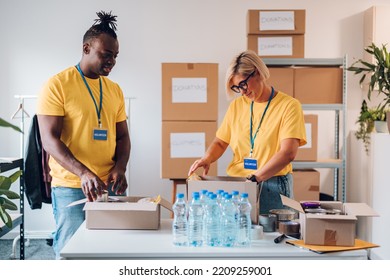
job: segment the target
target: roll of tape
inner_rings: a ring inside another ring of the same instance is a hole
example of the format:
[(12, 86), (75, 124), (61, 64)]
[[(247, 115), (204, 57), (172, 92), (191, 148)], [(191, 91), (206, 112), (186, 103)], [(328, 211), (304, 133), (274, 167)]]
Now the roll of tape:
[(97, 197), (96, 202), (107, 202), (108, 200), (108, 191), (103, 191), (102, 195)]
[(251, 234), (252, 240), (259, 240), (263, 239), (264, 234), (263, 233), (263, 226), (259, 225), (253, 225), (251, 230)]
[(300, 223), (295, 221), (280, 221), (279, 224), (279, 232), (283, 234), (289, 235), (296, 234), (300, 232)]
[(276, 231), (276, 227), (277, 217), (275, 214), (263, 214), (259, 216), (259, 223), (262, 227), (263, 225), (263, 231), (266, 232), (274, 232)]

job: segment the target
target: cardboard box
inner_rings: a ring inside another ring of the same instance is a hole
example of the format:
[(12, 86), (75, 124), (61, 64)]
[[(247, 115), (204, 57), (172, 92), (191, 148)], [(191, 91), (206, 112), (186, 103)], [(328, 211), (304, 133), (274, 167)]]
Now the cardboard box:
[(320, 172), (313, 169), (308, 169), (306, 170), (294, 170), (292, 174), (293, 176), (294, 199), (298, 201), (310, 200), (317, 201), (320, 199)]
[[(195, 160), (202, 157), (214, 139), (217, 128), (217, 121), (204, 122), (170, 121), (163, 121), (162, 126), (161, 176), (161, 178), (176, 179), (187, 179), (189, 169)], [(214, 162), (209, 169), (209, 175), (213, 176), (217, 176), (217, 162)]]
[(218, 118), (218, 64), (212, 63), (162, 63), (162, 121), (188, 120), (195, 121), (216, 121)]
[(305, 10), (248, 10), (247, 19), (247, 33), (250, 34), (305, 34)]
[(247, 35), (248, 45), (248, 49), (256, 52), (260, 57), (265, 58), (304, 58), (304, 35)]
[(138, 203), (139, 200), (146, 197), (128, 196), (115, 196), (114, 199), (108, 202), (86, 202), (84, 209), (86, 216), (86, 228), (89, 229), (158, 229), (160, 225), (160, 208), (161, 204), (165, 208), (172, 211), (172, 204), (165, 199), (161, 199), (160, 203), (156, 204), (157, 203), (148, 202)]
[(371, 207), (364, 203), (344, 203), (337, 201), (321, 201), (321, 208), (341, 210), (343, 214), (338, 215), (305, 213), (301, 206), (300, 202), (291, 199), (281, 195), (283, 204), (299, 211), (299, 219), (301, 227), (301, 235), (305, 244), (316, 245), (341, 246), (354, 246), (356, 237), (355, 235), (357, 219), (357, 216), (379, 216)]
[(294, 160), (297, 161), (316, 161), (317, 159), (318, 145), (318, 116), (316, 115), (304, 115), (305, 123), (306, 134), (307, 144), (298, 148), (298, 151), (296, 156)]
[(295, 68), (294, 89), (294, 97), (298, 99), (303, 104), (341, 104), (343, 97), (343, 72), (342, 68), (336, 67), (304, 67), (302, 68)]
[(293, 96), (294, 90), (294, 69), (289, 67), (269, 67), (270, 77), (267, 82), (272, 86), (273, 86), (276, 91), (281, 91), (286, 94), (292, 96)]
[(217, 190), (221, 189), (230, 193), (235, 189), (241, 193), (245, 192), (248, 193), (248, 197), (252, 207), (251, 214), (251, 219), (253, 224), (258, 224), (259, 209), (259, 188), (255, 182), (246, 182), (246, 178), (239, 177), (217, 176), (200, 176), (201, 180), (187, 180), (187, 194), (188, 200), (192, 200), (192, 193), (196, 191), (200, 191), (204, 189), (211, 191), (216, 193)]

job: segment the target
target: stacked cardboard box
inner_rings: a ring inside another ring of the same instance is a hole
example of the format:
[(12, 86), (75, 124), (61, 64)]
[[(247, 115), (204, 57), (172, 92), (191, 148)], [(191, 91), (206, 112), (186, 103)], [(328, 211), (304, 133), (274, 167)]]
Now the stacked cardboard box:
[[(215, 137), (215, 133), (217, 129), (218, 107), (218, 64), (212, 63), (162, 63), (162, 143), (161, 166), (161, 177), (171, 179), (180, 179), (187, 178), (188, 171), (192, 163), (197, 159), (203, 156), (207, 148)], [(209, 175), (213, 176), (217, 175), (217, 164), (214, 162), (209, 171)]]
[(316, 201), (320, 199), (320, 172), (313, 169), (304, 169), (300, 170), (293, 170), (293, 179), (294, 199), (298, 201), (303, 201), (314, 200)]
[(256, 51), (260, 57), (284, 58), (304, 58), (305, 12), (305, 10), (249, 10), (247, 16), (247, 31), (248, 49)]
[(318, 116), (313, 114), (309, 114), (311, 115), (304, 115), (305, 126), (306, 132), (306, 137), (307, 141), (306, 145), (299, 147), (298, 150), (297, 154), (295, 158), (295, 161), (315, 161), (317, 160), (318, 144)]
[(269, 66), (270, 73), (270, 77), (268, 81), (276, 89), (292, 96), (299, 100), (303, 104), (342, 104), (343, 88), (343, 70), (340, 66), (330, 67), (281, 67)]

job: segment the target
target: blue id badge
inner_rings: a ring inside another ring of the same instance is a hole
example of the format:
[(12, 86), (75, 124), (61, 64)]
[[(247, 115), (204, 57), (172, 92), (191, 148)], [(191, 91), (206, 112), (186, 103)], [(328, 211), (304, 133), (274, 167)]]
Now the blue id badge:
[(257, 160), (252, 158), (244, 158), (244, 169), (258, 170), (257, 169)]
[(107, 135), (107, 129), (98, 128), (94, 128), (96, 129), (93, 129), (93, 140), (97, 140), (106, 141), (108, 136)]

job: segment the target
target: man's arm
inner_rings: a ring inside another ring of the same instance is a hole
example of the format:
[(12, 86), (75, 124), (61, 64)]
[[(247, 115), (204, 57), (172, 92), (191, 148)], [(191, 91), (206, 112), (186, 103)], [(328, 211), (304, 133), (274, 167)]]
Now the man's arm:
[(60, 140), (63, 126), (63, 116), (56, 116), (38, 115), (38, 121), (42, 143), (45, 150), (48, 153), (62, 166), (69, 171), (80, 177), (82, 190), (89, 201), (96, 200), (97, 196), (102, 194), (103, 189), (107, 189), (105, 185), (95, 174), (79, 161), (76, 158), (64, 143)]
[(115, 160), (115, 165), (111, 171), (107, 180), (106, 184), (108, 185), (112, 182), (112, 191), (115, 191), (116, 194), (123, 194), (127, 188), (128, 184), (125, 175), (127, 165), (130, 155), (131, 145), (127, 123), (126, 121), (116, 123), (116, 144), (115, 155), (114, 162)]

